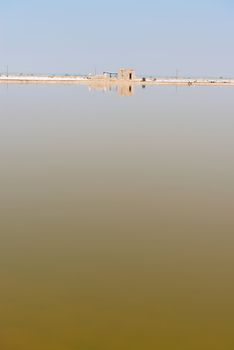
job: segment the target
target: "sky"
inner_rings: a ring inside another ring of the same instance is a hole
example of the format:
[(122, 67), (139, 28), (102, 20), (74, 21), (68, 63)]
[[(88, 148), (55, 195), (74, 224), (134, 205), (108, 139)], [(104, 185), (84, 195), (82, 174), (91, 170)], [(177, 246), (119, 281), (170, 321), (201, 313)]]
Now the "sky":
[(124, 0), (112, 1), (98, 0), (0, 0), (0, 72), (5, 73), (8, 65), (9, 73), (76, 74), (101, 73), (106, 70), (115, 72), (121, 67), (133, 67), (139, 75), (170, 76), (175, 76), (177, 71), (179, 76), (228, 77), (234, 77), (234, 47), (233, 43), (234, 25), (234, 0), (198, 0), (194, 1), (178, 0), (146, 0), (142, 1)]

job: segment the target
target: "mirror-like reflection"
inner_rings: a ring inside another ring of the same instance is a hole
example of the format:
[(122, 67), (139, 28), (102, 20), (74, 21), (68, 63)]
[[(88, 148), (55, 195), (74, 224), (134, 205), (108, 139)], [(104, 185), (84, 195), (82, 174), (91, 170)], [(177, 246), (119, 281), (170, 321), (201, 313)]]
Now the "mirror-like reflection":
[[(89, 87), (89, 91), (95, 90), (99, 90), (105, 92), (112, 92), (116, 93), (120, 96), (122, 96), (129, 97), (134, 96), (136, 87), (135, 87), (135, 85), (127, 83), (117, 84), (109, 82), (110, 83), (103, 81), (92, 81), (94, 82), (89, 82), (88, 87)], [(138, 89), (140, 87), (138, 86), (137, 86)]]
[[(233, 218), (234, 196), (234, 176), (233, 153), (234, 147), (233, 88), (147, 87), (130, 91), (128, 85), (116, 93), (103, 94), (86, 86), (67, 85), (0, 85), (0, 161), (1, 218), (0, 223), (0, 349), (7, 350), (129, 349), (195, 349), (233, 349), (234, 282), (233, 277), (234, 222)], [(120, 98), (118, 94), (133, 94), (132, 98)]]

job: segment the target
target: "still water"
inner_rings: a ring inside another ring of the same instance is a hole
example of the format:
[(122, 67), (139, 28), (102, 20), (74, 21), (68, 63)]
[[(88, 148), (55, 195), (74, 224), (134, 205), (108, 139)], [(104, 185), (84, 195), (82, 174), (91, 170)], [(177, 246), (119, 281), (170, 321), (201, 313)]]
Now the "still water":
[(132, 97), (122, 97), (114, 92), (89, 91), (87, 87), (71, 85), (0, 85), (0, 291), (0, 350), (82, 350), (157, 349), (161, 350), (234, 349), (234, 343), (234, 161), (234, 88), (214, 87), (157, 87), (137, 88)]

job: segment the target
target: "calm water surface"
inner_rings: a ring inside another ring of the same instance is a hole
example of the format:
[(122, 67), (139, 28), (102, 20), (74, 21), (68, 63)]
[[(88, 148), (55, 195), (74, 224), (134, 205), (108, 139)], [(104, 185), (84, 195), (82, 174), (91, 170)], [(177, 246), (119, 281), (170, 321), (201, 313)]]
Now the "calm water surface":
[(161, 350), (234, 349), (234, 274), (234, 161), (234, 88), (202, 87), (160, 87), (137, 89), (133, 97), (120, 97), (115, 92), (104, 93), (73, 85), (8, 85), (0, 85), (0, 216), (0, 350), (82, 350), (157, 349)]

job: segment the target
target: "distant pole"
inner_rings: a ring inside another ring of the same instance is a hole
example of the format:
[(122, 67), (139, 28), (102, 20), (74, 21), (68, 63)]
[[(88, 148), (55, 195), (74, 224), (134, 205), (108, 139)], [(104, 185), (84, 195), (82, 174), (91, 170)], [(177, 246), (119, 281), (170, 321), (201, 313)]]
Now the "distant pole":
[(178, 69), (176, 69), (176, 79), (178, 79)]
[(8, 78), (8, 64), (6, 67), (6, 72)]

